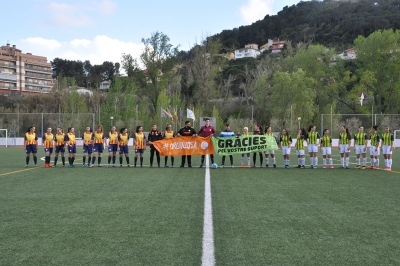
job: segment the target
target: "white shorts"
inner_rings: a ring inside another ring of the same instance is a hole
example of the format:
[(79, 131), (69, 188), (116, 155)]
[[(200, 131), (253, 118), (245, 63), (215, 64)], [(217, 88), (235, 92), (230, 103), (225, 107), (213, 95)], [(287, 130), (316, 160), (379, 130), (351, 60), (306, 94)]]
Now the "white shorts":
[(309, 153), (314, 152), (318, 152), (318, 148), (316, 144), (308, 144), (308, 151)]
[(331, 147), (322, 147), (321, 152), (322, 150), (322, 155), (331, 155), (332, 154)]
[(305, 155), (305, 151), (303, 150), (296, 150), (296, 155), (299, 156), (304, 156)]
[(356, 152), (357, 156), (359, 154), (365, 154), (366, 152), (365, 145), (356, 145)]
[(385, 154), (392, 154), (392, 151), (390, 151), (390, 147), (392, 146), (388, 145), (383, 145), (382, 148), (382, 153)]
[(379, 146), (377, 149), (375, 146), (371, 146), (370, 149), (370, 156), (378, 156), (380, 155), (380, 151)]
[(274, 150), (268, 150), (264, 151), (265, 154), (269, 154), (273, 155), (274, 154)]
[(348, 144), (340, 144), (340, 153), (349, 153), (350, 152), (348, 146)]
[(288, 146), (282, 146), (282, 154), (285, 155), (290, 155), (291, 148)]

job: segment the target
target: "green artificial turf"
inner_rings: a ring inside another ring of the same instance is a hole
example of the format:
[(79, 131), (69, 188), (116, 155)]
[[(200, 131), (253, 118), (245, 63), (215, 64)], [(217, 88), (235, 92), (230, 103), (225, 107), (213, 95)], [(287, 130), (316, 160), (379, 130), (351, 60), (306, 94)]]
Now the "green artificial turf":
[[(193, 168), (149, 168), (149, 151), (145, 152), (144, 168), (96, 168), (81, 167), (82, 155), (78, 154), (74, 169), (68, 167), (44, 168), (44, 161), (39, 161), (38, 167), (24, 167), (24, 149), (2, 148), (0, 154), (2, 161), (0, 172), (0, 265), (201, 265), (204, 203), (204, 182), (205, 170), (198, 168), (201, 158), (193, 157)], [(234, 162), (236, 168), (211, 169), (211, 180), (216, 265), (400, 265), (400, 249), (398, 243), (400, 236), (400, 168), (397, 159), (400, 153), (395, 150), (392, 173), (379, 170), (356, 170), (353, 163), (350, 169), (338, 169), (338, 153), (334, 151), (335, 169), (298, 169), (293, 167), (298, 161), (292, 154), (291, 169), (282, 169), (282, 155), (277, 151), (277, 168), (238, 168), (240, 157), (235, 155)], [(179, 166), (181, 158), (175, 158), (175, 166)], [(216, 155), (216, 163), (221, 164), (221, 157)], [(45, 154), (40, 149), (39, 159)], [(381, 168), (385, 164), (381, 155)], [(108, 162), (105, 154), (102, 163)], [(227, 156), (226, 165), (230, 164)]]

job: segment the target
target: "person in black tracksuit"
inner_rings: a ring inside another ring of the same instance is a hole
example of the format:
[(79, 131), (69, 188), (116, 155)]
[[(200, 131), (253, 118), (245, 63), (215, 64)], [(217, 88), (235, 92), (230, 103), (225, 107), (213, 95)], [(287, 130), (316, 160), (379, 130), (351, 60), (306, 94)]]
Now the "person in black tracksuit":
[[(182, 137), (188, 136), (186, 137), (193, 136), (197, 136), (196, 130), (195, 129), (191, 127), (190, 121), (186, 121), (185, 123), (185, 127), (181, 128), (177, 133), (177, 136), (184, 136)], [(191, 162), (191, 155), (182, 155), (182, 162), (180, 166), (180, 167), (184, 167), (186, 159), (187, 156), (188, 162), (188, 167), (192, 167)]]
[(154, 151), (156, 154), (158, 167), (160, 167), (160, 154), (158, 150), (156, 149), (152, 143), (152, 142), (163, 139), (161, 131), (157, 129), (157, 125), (155, 124), (153, 124), (152, 129), (149, 133), (148, 136), (148, 138), (150, 146), (150, 167), (152, 167), (153, 163), (154, 155)]

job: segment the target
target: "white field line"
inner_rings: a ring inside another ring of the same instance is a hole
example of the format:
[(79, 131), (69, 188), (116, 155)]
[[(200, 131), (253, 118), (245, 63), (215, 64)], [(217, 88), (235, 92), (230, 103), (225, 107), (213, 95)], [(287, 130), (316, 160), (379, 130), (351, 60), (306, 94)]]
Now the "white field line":
[(213, 227), (212, 210), (212, 200), (211, 191), (210, 174), (209, 155), (206, 155), (206, 162), (205, 185), (205, 189), (204, 212), (204, 220), (203, 231), (202, 254), (202, 266), (215, 266), (214, 245)]

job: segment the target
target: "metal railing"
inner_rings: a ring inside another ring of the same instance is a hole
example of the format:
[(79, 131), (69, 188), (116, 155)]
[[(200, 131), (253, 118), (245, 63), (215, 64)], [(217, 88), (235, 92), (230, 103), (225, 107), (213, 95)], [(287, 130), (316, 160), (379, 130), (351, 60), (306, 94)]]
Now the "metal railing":
[(13, 74), (5, 73), (0, 73), (0, 79), (4, 79), (16, 81), (17, 79), (17, 75)]
[(32, 77), (40, 78), (45, 79), (52, 79), (52, 78), (51, 74), (50, 76), (48, 76), (44, 74), (40, 75), (41, 74), (26, 73), (25, 72), (25, 76)]
[(8, 86), (0, 85), (0, 89), (13, 90), (17, 90), (17, 87), (15, 86)]
[(52, 84), (48, 84), (37, 82), (28, 82), (30, 81), (26, 82), (26, 84), (33, 85), (47, 86), (51, 87), (54, 85)]
[(26, 69), (34, 71), (39, 71), (48, 73), (52, 73), (54, 71), (50, 70), (47, 70), (37, 67), (26, 66)]
[(14, 64), (10, 64), (0, 63), (0, 66), (14, 68), (16, 68), (16, 65)]

